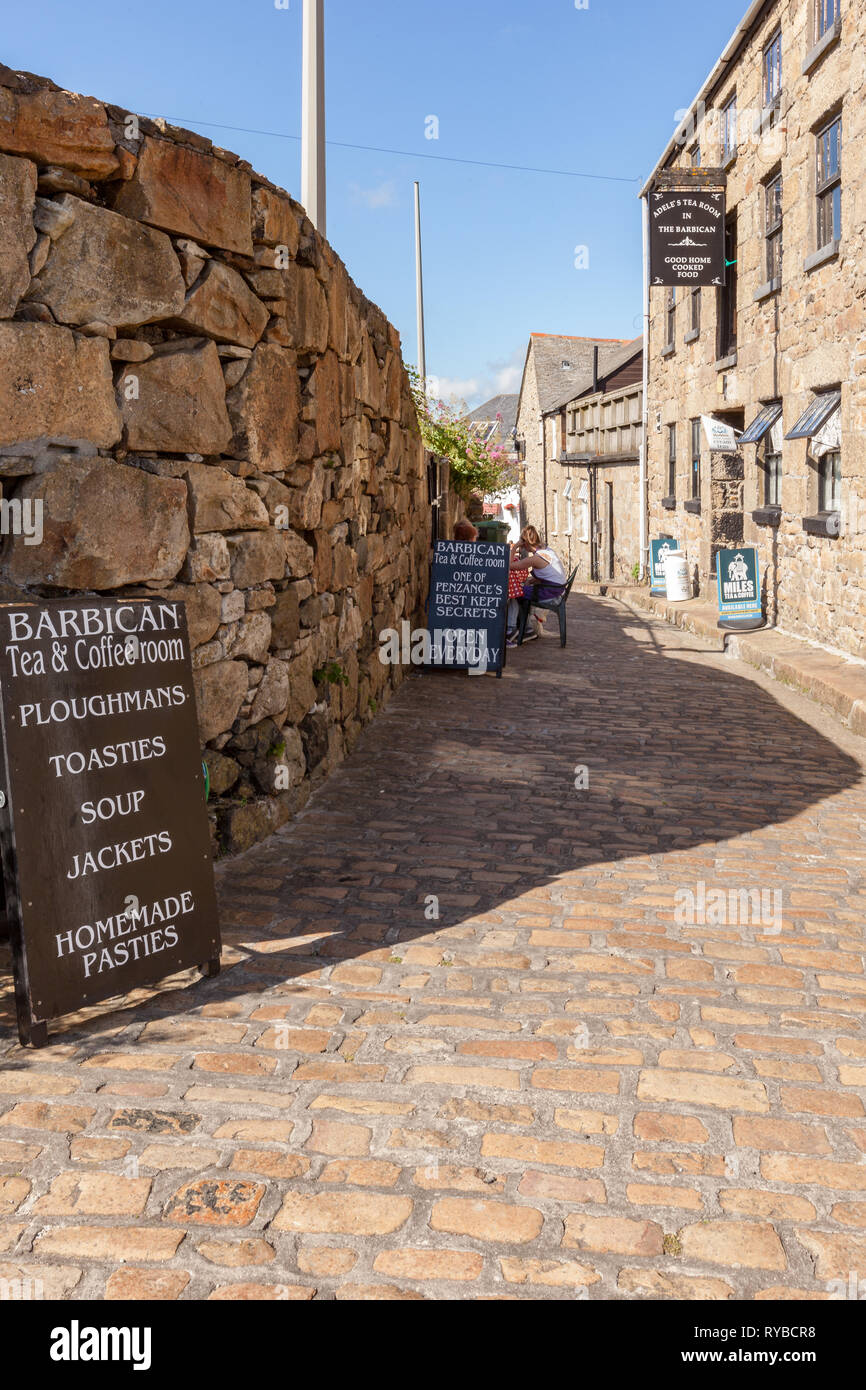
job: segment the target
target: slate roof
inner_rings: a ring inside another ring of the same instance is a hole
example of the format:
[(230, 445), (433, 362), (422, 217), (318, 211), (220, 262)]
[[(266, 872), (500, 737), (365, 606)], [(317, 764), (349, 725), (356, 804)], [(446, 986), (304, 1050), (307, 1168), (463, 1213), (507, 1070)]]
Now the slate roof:
[(492, 421), (496, 419), (497, 415), (501, 415), (501, 432), (503, 436), (510, 434), (516, 425), (517, 416), (518, 394), (501, 394), (492, 398), (468, 414), (465, 418), (468, 422), (483, 421)]
[(567, 401), (573, 397), (575, 385), (585, 378), (587, 371), (591, 373), (593, 348), (599, 346), (600, 367), (604, 367), (608, 358), (623, 348), (627, 340), (604, 339), (532, 333), (527, 350), (527, 362), (531, 352), (534, 356), (540, 406), (542, 413), (546, 413), (557, 405), (565, 392)]
[[(599, 388), (604, 389), (605, 379), (611, 376), (641, 352), (643, 347), (643, 335), (622, 344), (617, 348), (607, 352), (601, 348), (599, 354)], [(562, 408), (572, 401), (592, 390), (593, 384), (593, 375), (590, 362), (590, 369), (570, 382), (543, 409), (543, 413), (549, 413)]]

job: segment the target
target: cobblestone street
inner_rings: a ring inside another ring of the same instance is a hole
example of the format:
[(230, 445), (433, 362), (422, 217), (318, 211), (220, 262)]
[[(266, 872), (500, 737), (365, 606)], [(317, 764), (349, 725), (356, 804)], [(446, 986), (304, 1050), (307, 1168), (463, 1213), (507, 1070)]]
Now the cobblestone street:
[(0, 1279), (39, 1279), (48, 1298), (643, 1299), (824, 1298), (866, 1267), (866, 975), (864, 971), (864, 743), (794, 692), (705, 648), (698, 639), (608, 599), (572, 598), (567, 650), (551, 637), (512, 653), (503, 679), (413, 674), (299, 819), (258, 848), (217, 868), (225, 949), (222, 974), (210, 982), (187, 976), (79, 1019), (44, 1052), (23, 1051), (15, 1041), (10, 977), (6, 984), (0, 1095)]

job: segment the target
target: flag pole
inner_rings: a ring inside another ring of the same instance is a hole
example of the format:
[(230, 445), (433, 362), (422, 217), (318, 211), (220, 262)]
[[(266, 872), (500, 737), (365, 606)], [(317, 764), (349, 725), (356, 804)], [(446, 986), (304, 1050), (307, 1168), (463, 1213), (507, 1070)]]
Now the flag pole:
[(421, 230), (420, 184), (417, 180), (414, 185), (415, 205), (416, 286), (417, 306), (418, 356), (418, 370), (422, 387), (426, 391), (427, 372), (426, 367), (426, 355), (422, 253)]
[(324, 0), (304, 0), (303, 13), (302, 136), (301, 201), (311, 221), (322, 236), (326, 236), (325, 90), (324, 21)]

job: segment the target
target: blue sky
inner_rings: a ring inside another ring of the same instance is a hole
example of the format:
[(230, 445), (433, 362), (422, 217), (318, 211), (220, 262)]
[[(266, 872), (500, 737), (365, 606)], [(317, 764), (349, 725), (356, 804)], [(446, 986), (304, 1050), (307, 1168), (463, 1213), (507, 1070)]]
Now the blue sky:
[[(676, 110), (690, 103), (746, 8), (746, 0), (592, 0), (580, 10), (570, 0), (326, 0), (327, 115), (329, 147), (328, 236), (358, 284), (389, 316), (403, 334), (405, 358), (416, 361), (412, 180), (422, 180), (428, 370), (472, 406), (497, 390), (516, 390), (530, 331), (628, 338), (641, 329), (641, 235), (637, 190), (673, 133)], [(39, 6), (5, 6), (0, 61), (141, 113), (179, 119), (250, 160), (254, 167), (299, 197), (300, 142), (226, 127), (299, 136), (301, 1), (272, 0), (156, 0), (127, 4), (102, 0), (41, 0)], [(446, 162), (442, 157), (605, 175), (625, 182), (545, 175)], [(589, 269), (575, 269), (575, 248), (588, 247)], [(438, 140), (424, 138), (429, 116), (438, 117)], [(387, 147), (397, 155), (344, 148), (340, 145)]]

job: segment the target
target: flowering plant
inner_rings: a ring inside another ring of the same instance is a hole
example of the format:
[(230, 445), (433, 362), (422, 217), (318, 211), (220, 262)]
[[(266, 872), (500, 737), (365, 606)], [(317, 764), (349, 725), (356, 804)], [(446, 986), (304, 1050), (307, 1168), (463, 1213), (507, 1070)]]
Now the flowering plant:
[(409, 372), (422, 439), (427, 449), (449, 461), (454, 490), (465, 502), (474, 491), (484, 495), (494, 493), (502, 487), (503, 472), (508, 460), (508, 450), (500, 445), (493, 445), (473, 435), (469, 423), (459, 415), (456, 409), (443, 401), (433, 401), (427, 395), (418, 373), (410, 368)]

